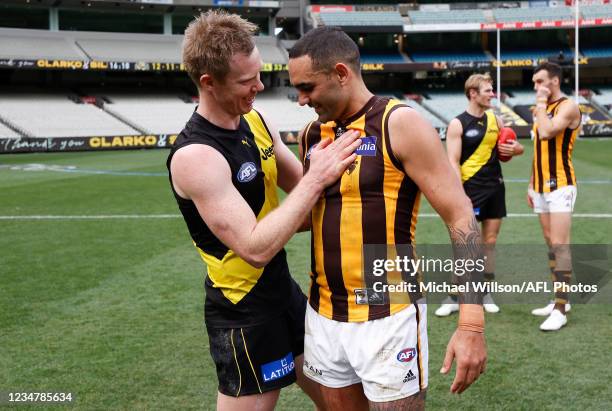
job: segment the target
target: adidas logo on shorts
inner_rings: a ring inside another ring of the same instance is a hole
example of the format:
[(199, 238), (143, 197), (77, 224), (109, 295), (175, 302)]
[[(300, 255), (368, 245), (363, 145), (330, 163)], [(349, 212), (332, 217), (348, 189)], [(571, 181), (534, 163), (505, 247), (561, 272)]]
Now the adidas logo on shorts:
[(408, 382), (416, 379), (416, 377), (412, 371), (413, 370), (409, 370), (405, 377), (404, 376), (403, 383), (407, 383)]

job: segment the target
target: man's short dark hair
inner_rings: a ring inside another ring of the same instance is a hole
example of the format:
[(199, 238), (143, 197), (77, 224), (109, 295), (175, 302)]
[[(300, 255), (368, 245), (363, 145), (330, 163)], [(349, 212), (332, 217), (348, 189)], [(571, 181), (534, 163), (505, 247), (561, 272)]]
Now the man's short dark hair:
[(312, 62), (313, 69), (316, 71), (330, 72), (337, 63), (341, 62), (352, 68), (358, 74), (360, 74), (360, 55), (358, 47), (352, 39), (343, 31), (338, 27), (334, 27), (324, 26), (311, 30), (295, 43), (289, 52), (289, 59), (305, 56), (309, 56)]
[(547, 71), (548, 75), (551, 79), (554, 77), (558, 77), (560, 84), (562, 80), (562, 71), (561, 67), (557, 64), (550, 62), (545, 62), (540, 64), (535, 68), (534, 73), (535, 74), (543, 70)]

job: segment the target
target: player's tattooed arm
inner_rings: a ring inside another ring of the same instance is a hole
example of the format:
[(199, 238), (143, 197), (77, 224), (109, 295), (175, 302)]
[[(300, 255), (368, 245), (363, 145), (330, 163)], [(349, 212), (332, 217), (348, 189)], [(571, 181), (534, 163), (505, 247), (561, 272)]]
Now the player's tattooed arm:
[[(484, 253), (479, 226), (473, 214), (468, 217), (461, 220), (457, 223), (447, 225), (452, 244), (454, 257), (456, 262), (462, 261), (462, 271), (455, 270), (455, 274), (452, 281), (457, 284), (472, 284), (483, 280), (483, 271), (478, 269), (480, 260), (484, 266)], [(474, 287), (468, 287), (469, 292), (459, 294), (460, 303), (475, 304), (482, 304), (482, 294), (474, 291)]]

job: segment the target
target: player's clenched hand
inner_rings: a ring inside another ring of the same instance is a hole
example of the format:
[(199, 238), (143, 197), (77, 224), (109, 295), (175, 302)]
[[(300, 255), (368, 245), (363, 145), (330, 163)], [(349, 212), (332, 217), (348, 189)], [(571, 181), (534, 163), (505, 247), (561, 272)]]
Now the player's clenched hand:
[(518, 142), (514, 141), (509, 141), (508, 143), (502, 144), (498, 144), (498, 153), (505, 157), (510, 157), (515, 155), (515, 148)]
[(319, 184), (322, 189), (335, 182), (339, 178), (349, 165), (355, 161), (356, 157), (355, 151), (361, 143), (360, 132), (355, 130), (349, 130), (333, 141), (329, 139), (325, 139), (315, 146), (310, 153), (310, 163), (307, 175), (314, 179)]
[(460, 394), (465, 390), (485, 371), (487, 358), (484, 334), (476, 332), (457, 329), (448, 343), (443, 365), (440, 372), (446, 374), (450, 371), (454, 358), (457, 363), (455, 377), (450, 389), (451, 393), (455, 393)]

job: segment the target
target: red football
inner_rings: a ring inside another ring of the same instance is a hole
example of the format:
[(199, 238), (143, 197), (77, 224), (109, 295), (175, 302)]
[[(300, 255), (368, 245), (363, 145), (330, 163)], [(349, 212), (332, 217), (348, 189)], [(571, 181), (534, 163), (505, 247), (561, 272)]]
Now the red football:
[[(498, 137), (498, 144), (505, 144), (511, 141), (516, 141), (517, 137), (513, 129), (505, 127), (500, 130)], [(513, 156), (503, 156), (499, 151), (499, 146), (498, 149), (498, 157), (500, 161), (506, 162), (510, 160)]]

